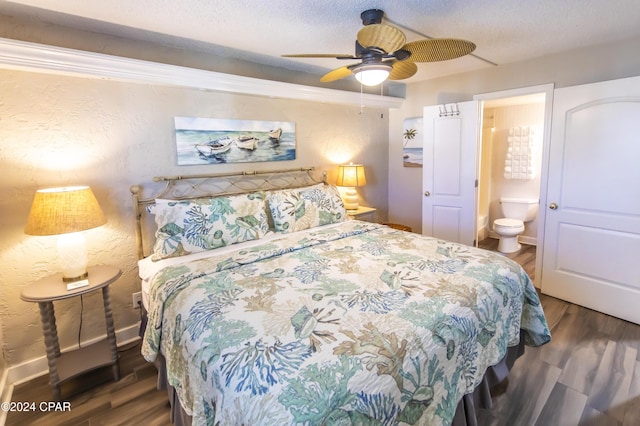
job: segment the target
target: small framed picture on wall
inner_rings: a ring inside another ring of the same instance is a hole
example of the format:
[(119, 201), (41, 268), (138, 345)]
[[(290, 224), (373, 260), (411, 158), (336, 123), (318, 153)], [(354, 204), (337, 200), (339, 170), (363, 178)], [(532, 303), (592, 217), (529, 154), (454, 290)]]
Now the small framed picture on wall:
[(423, 118), (421, 117), (406, 118), (403, 123), (403, 133), (402, 137), (403, 149), (403, 167), (423, 167)]

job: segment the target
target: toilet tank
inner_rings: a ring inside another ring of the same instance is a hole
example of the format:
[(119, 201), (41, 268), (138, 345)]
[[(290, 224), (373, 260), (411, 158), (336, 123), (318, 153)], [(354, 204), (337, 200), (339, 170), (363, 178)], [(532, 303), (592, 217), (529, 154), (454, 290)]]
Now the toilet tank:
[(539, 200), (531, 198), (500, 198), (501, 208), (503, 213), (506, 218), (522, 220), (524, 222), (529, 222), (535, 219), (538, 211)]

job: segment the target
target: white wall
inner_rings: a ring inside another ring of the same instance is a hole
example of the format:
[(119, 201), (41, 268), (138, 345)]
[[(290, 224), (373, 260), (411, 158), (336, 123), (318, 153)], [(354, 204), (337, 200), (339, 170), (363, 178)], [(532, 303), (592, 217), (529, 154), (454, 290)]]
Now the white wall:
[(640, 75), (640, 37), (615, 44), (581, 49), (510, 65), (502, 65), (475, 72), (471, 72), (412, 84), (407, 89), (407, 97), (401, 108), (390, 111), (389, 136), (389, 221), (411, 226), (415, 232), (421, 232), (422, 168), (403, 168), (402, 163), (402, 125), (404, 119), (421, 115), (424, 106), (472, 100), (474, 95), (551, 83), (555, 83), (555, 88)]

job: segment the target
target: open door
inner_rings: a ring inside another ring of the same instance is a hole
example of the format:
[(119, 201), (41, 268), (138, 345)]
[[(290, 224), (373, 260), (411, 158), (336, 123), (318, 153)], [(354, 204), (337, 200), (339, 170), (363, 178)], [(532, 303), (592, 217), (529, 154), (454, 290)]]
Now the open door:
[(558, 89), (554, 95), (547, 196), (546, 217), (541, 289), (543, 293), (639, 324), (640, 320), (640, 188), (640, 145), (638, 138), (640, 131), (640, 77), (636, 77)]
[(476, 230), (475, 208), (478, 135), (481, 121), (481, 113), (478, 100), (460, 103), (425, 107), (423, 114), (424, 128), (422, 230), (422, 234), (468, 245), (474, 245)]

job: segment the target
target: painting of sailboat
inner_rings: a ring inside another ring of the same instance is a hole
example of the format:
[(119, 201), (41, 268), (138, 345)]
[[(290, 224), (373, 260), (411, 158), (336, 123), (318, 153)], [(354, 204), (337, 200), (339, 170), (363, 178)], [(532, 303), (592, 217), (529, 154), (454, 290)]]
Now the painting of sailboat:
[(236, 146), (239, 148), (243, 149), (252, 150), (256, 149), (259, 141), (259, 139), (252, 136), (242, 135), (235, 139)]
[(227, 137), (215, 140), (210, 140), (207, 142), (200, 144), (195, 144), (196, 150), (203, 156), (208, 157), (216, 155), (225, 153), (230, 150), (233, 140)]
[(234, 163), (295, 160), (296, 156), (295, 123), (289, 122), (242, 120), (188, 117), (175, 117), (176, 152), (178, 165), (192, 165)]

